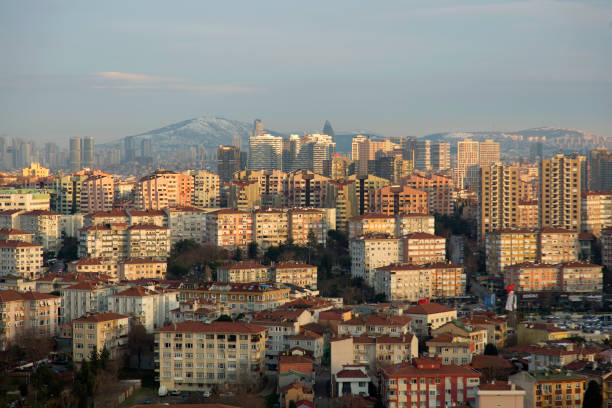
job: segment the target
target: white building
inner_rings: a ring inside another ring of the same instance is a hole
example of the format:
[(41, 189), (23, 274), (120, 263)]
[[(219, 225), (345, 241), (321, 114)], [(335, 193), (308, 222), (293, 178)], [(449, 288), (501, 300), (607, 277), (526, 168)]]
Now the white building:
[(0, 276), (15, 275), (29, 279), (37, 279), (42, 273), (43, 260), (42, 255), (43, 246), (27, 242), (2, 240), (0, 243)]
[(269, 170), (282, 169), (283, 145), (283, 138), (270, 135), (270, 133), (258, 136), (250, 136), (249, 142), (248, 168), (252, 170)]
[(110, 295), (108, 299), (108, 311), (117, 313), (130, 315), (134, 317), (136, 321), (143, 325), (148, 332), (152, 332), (155, 329), (163, 327), (165, 323), (171, 321), (170, 311), (178, 307), (179, 303), (175, 292), (154, 291), (141, 287), (133, 287), (123, 291)]
[(170, 231), (170, 236), (171, 246), (182, 240), (192, 240), (201, 244), (204, 242), (204, 238), (206, 227), (206, 214), (202, 209), (191, 207), (172, 207), (166, 209), (167, 219), (167, 225)]
[(108, 299), (115, 289), (102, 284), (96, 284), (89, 282), (82, 282), (59, 290), (62, 298), (62, 305), (60, 310), (61, 320), (62, 324), (68, 323), (75, 319), (85, 316), (89, 313), (100, 313), (108, 311)]
[(394, 263), (401, 262), (402, 251), (401, 246), (401, 239), (388, 236), (384, 234), (371, 234), (364, 235), (350, 241), (349, 247), (351, 258), (351, 276), (354, 278), (361, 278), (364, 282), (373, 287), (375, 282), (375, 270), (380, 267)]

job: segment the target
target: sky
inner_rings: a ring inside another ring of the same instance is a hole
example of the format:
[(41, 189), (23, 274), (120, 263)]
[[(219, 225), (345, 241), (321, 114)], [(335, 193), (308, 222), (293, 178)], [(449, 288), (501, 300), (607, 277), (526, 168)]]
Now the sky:
[(476, 0), (332, 1), (96, 1), (0, 1), (0, 134), (38, 141), (53, 141), (65, 145), (70, 136), (94, 136), (98, 143), (139, 133), (198, 116), (216, 116), (245, 121), (261, 118), (269, 129), (284, 132), (320, 131), (327, 118), (337, 131), (371, 131), (389, 136), (418, 135), (447, 131), (512, 130), (544, 126), (580, 129), (612, 137), (612, 0), (539, 0), (517, 1)]

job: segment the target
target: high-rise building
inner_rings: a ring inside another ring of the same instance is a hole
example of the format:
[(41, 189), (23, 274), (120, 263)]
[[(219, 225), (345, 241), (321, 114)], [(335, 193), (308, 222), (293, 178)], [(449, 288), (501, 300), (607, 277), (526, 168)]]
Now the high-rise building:
[(352, 158), (356, 163), (356, 169), (355, 173), (359, 175), (368, 175), (368, 162), (377, 159), (377, 153), (385, 153), (389, 152), (398, 146), (387, 139), (382, 141), (372, 141), (367, 136), (359, 135), (352, 138)]
[(217, 172), (221, 182), (229, 182), (236, 172), (240, 171), (240, 149), (234, 146), (220, 146), (217, 150)]
[(152, 157), (152, 143), (151, 139), (143, 139), (141, 142), (141, 156), (144, 157), (148, 157), (146, 158)]
[(331, 124), (329, 120), (326, 120), (324, 125), (322, 131), (323, 134), (328, 135), (333, 138), (335, 135), (335, 133)]
[(590, 171), (589, 189), (595, 191), (608, 191), (612, 190), (612, 151), (604, 148), (599, 148), (590, 152), (589, 159)]
[(237, 147), (235, 148), (241, 149), (242, 147), (242, 141), (240, 136), (236, 135), (235, 134), (232, 138), (232, 146)]
[(132, 161), (136, 159), (136, 138), (133, 136), (129, 136), (124, 138), (124, 162), (128, 162)]
[(86, 137), (83, 139), (82, 146), (81, 158), (82, 166), (91, 169), (95, 166), (94, 143), (94, 137)]
[(297, 140), (293, 134), (290, 139), (289, 151), (292, 163), (290, 165), (291, 170), (309, 170), (319, 174), (324, 174), (324, 166), (326, 162), (331, 160), (335, 151), (335, 144), (331, 136), (323, 134), (307, 134)]
[(549, 159), (545, 159), (540, 162), (540, 190), (539, 213), (539, 223), (541, 228), (562, 228), (574, 231), (580, 231), (581, 223), (581, 160), (577, 157), (573, 158), (559, 154)]
[(519, 223), (518, 207), (519, 203), (518, 183), (519, 179), (519, 172), (517, 167), (504, 165), (498, 163), (487, 166), (481, 166), (480, 173), (479, 207), (478, 230), (478, 235), (481, 242), (484, 242), (486, 233), (498, 230), (517, 227)]
[(431, 169), (431, 144), (430, 140), (419, 140), (416, 142), (416, 146), (414, 162), (414, 168), (418, 170), (427, 171)]
[(264, 126), (263, 121), (259, 120), (261, 119), (256, 119), (254, 120), (253, 131), (253, 136), (263, 136), (264, 134)]
[(476, 166), (480, 163), (480, 150), (479, 143), (470, 139), (465, 139), (457, 143), (457, 169), (455, 183), (457, 187), (465, 187), (465, 179), (467, 174), (467, 170), (469, 167)]
[(81, 138), (75, 137), (70, 139), (70, 148), (69, 165), (72, 172), (75, 172), (81, 170), (82, 166), (81, 158), (82, 144)]
[(450, 144), (446, 142), (436, 142), (431, 145), (431, 166), (434, 171), (441, 171), (446, 170), (450, 168)]
[(278, 137), (267, 134), (257, 136), (253, 136), (249, 138), (248, 168), (252, 170), (267, 170), (282, 169), (282, 150), (283, 144), (282, 137)]
[(479, 143), (479, 160), (478, 164), (482, 166), (489, 166), (500, 161), (500, 144), (491, 140), (487, 140)]

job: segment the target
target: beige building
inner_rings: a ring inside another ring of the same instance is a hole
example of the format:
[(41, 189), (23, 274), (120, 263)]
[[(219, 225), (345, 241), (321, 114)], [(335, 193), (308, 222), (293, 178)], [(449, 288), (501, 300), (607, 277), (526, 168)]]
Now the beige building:
[(537, 229), (539, 225), (539, 206), (537, 200), (519, 200), (518, 209), (518, 228), (523, 229)]
[(16, 241), (0, 241), (0, 276), (15, 275), (30, 279), (35, 279), (41, 277), (43, 270), (43, 259), (42, 257), (43, 247), (39, 245), (26, 242)]
[(310, 207), (321, 208), (325, 207), (328, 189), (328, 185), (331, 179), (308, 170), (296, 170), (287, 174), (287, 176), (283, 181), (283, 207)]
[(601, 293), (603, 288), (603, 280), (602, 267), (603, 266), (580, 262), (568, 262), (561, 265), (561, 269), (560, 273), (561, 277), (561, 287), (564, 292), (575, 293)]
[(354, 278), (361, 278), (364, 282), (373, 287), (375, 283), (375, 273), (376, 269), (393, 263), (401, 262), (402, 258), (402, 244), (401, 239), (385, 234), (372, 234), (363, 235), (349, 241), (349, 249), (351, 257), (351, 276)]
[(271, 266), (271, 280), (281, 283), (287, 283), (299, 286), (313, 289), (317, 289), (317, 272), (318, 268), (315, 266), (301, 263), (289, 262), (282, 262)]
[(60, 231), (60, 214), (52, 211), (44, 210), (33, 210), (22, 212), (19, 216), (19, 228), (34, 235), (34, 242), (42, 246), (45, 251), (58, 251), (62, 245), (62, 239)]
[(166, 217), (166, 224), (170, 232), (170, 242), (172, 246), (182, 240), (191, 240), (201, 244), (203, 243), (206, 229), (206, 213), (201, 209), (193, 207), (170, 207), (165, 209)]
[(582, 226), (581, 215), (581, 161), (579, 157), (573, 158), (559, 154), (549, 159), (543, 159), (540, 164), (540, 228), (563, 228), (578, 232)]
[(217, 268), (217, 282), (234, 283), (245, 283), (256, 282), (261, 283), (268, 282), (272, 280), (267, 266), (262, 265), (252, 262), (245, 261), (221, 266)]
[(229, 187), (228, 206), (234, 209), (244, 211), (249, 211), (257, 209), (261, 207), (261, 193), (260, 186), (257, 180), (238, 180), (234, 179), (229, 181)]
[(31, 162), (29, 166), (30, 167), (24, 168), (22, 170), (22, 176), (27, 178), (34, 177), (41, 177), (41, 178), (50, 176), (49, 175), (49, 169), (42, 166), (37, 162)]
[(204, 170), (195, 170), (190, 173), (193, 178), (193, 192), (192, 205), (197, 208), (214, 208), (219, 206), (220, 198), (220, 182), (219, 177), (217, 174)]
[(522, 263), (506, 267), (504, 273), (504, 283), (506, 286), (514, 284), (517, 292), (548, 291), (559, 291), (561, 287), (560, 274), (559, 267), (555, 265), (532, 263)]
[(415, 333), (419, 338), (430, 335), (430, 330), (434, 330), (446, 323), (457, 319), (457, 314), (456, 310), (450, 308), (436, 303), (427, 303), (414, 306), (406, 310), (404, 314), (412, 319), (412, 327)]
[(312, 234), (317, 243), (325, 245), (329, 227), (327, 223), (326, 213), (321, 210), (310, 208), (292, 208), (287, 213), (289, 232), (289, 237), (295, 245), (308, 245), (310, 235)]
[(286, 243), (289, 235), (288, 216), (286, 211), (279, 209), (268, 209), (266, 210), (258, 210), (252, 213), (253, 221), (253, 240), (264, 250), (272, 246), (278, 246)]
[(50, 210), (50, 195), (46, 190), (28, 189), (0, 189), (0, 211), (9, 210)]
[(208, 324), (197, 322), (182, 322), (168, 325), (155, 331), (156, 372), (159, 373), (160, 385), (169, 390), (179, 390), (192, 391), (204, 389), (205, 385), (233, 383), (250, 383), (258, 380), (263, 372), (267, 335), (267, 328), (244, 323), (222, 322), (215, 322)]
[(590, 232), (598, 238), (600, 238), (602, 229), (612, 226), (612, 191), (603, 191), (599, 192), (582, 192), (582, 232)]
[(191, 206), (191, 202), (193, 193), (194, 179), (190, 176), (180, 173), (164, 170), (158, 170), (152, 174), (142, 178), (134, 185), (135, 207), (142, 209), (154, 209), (158, 210), (173, 206)]
[(33, 235), (32, 233), (10, 227), (6, 228), (0, 228), (0, 241), (20, 241), (24, 242), (33, 243)]
[(400, 260), (405, 263), (420, 265), (440, 262), (444, 262), (446, 258), (446, 238), (420, 232), (416, 232), (404, 236), (401, 241), (403, 255)]
[(556, 264), (578, 260), (579, 249), (578, 232), (559, 228), (549, 228), (540, 230), (539, 237), (539, 263)]
[[(504, 165), (498, 163), (480, 167), (479, 200), (478, 234), (480, 242), (484, 242), (485, 238), (487, 232), (510, 228), (516, 228), (519, 224), (519, 215), (518, 211), (519, 199), (518, 182), (519, 184), (519, 171), (517, 167)], [(499, 145), (497, 151), (499, 156)]]
[(97, 174), (87, 178), (81, 182), (80, 195), (79, 212), (84, 213), (89, 213), (101, 211), (108, 211), (112, 210), (115, 198), (115, 177), (109, 174)]
[(53, 295), (30, 291), (22, 293), (10, 289), (8, 290), (0, 290), (0, 315), (2, 318), (0, 321), (0, 350), (5, 350), (8, 345), (19, 341), (23, 336), (39, 338), (53, 337), (58, 333), (59, 311), (61, 302), (61, 298)]
[(375, 272), (375, 281), (374, 285), (375, 293), (384, 295), (388, 301), (407, 301), (414, 302), (425, 299), (452, 298), (465, 295), (466, 279), (463, 267), (456, 266), (444, 263), (426, 265), (396, 264), (377, 268)]
[(119, 278), (122, 280), (155, 279), (165, 279), (167, 270), (167, 262), (151, 259), (133, 258), (124, 261), (119, 264)]
[(118, 358), (126, 345), (127, 345), (129, 329), (129, 316), (110, 312), (93, 314), (76, 319), (72, 321), (73, 341), (73, 361), (78, 362), (91, 359), (92, 352), (100, 352), (104, 349), (108, 350), (112, 359)]
[(348, 225), (349, 239), (353, 239), (363, 235), (374, 234), (386, 234), (390, 236), (395, 236), (396, 230), (396, 218), (392, 215), (370, 213), (350, 218)]
[(486, 269), (489, 274), (502, 275), (508, 266), (528, 262), (536, 262), (538, 258), (538, 233), (536, 230), (524, 229), (507, 229), (487, 233), (485, 242), (486, 254)]
[(510, 381), (506, 382), (500, 381), (492, 381), (494, 382), (479, 385), (477, 393), (476, 404), (476, 408), (486, 408), (490, 407), (501, 408), (520, 408), (524, 407), (524, 402), (526, 391)]

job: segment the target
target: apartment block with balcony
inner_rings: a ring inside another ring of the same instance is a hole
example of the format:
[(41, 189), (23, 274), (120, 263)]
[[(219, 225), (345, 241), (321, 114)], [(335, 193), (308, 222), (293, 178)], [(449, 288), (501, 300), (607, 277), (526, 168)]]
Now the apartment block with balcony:
[(232, 264), (221, 265), (217, 269), (217, 281), (227, 283), (255, 283), (253, 282), (262, 283), (272, 281), (268, 267), (263, 265), (252, 262), (245, 261)]
[(42, 256), (43, 246), (31, 243), (19, 241), (6, 241), (4, 240), (0, 242), (0, 276), (15, 275), (29, 279), (35, 279), (41, 277), (43, 270), (43, 258)]
[(372, 233), (360, 236), (349, 241), (349, 249), (351, 257), (351, 276), (354, 278), (362, 278), (369, 286), (374, 286), (375, 278), (375, 270), (380, 267), (399, 262), (402, 260), (402, 243), (400, 239), (387, 234), (380, 233), (378, 234)]
[(446, 238), (420, 232), (415, 232), (402, 237), (402, 247), (403, 255), (401, 259), (404, 263), (408, 263), (418, 265), (441, 262), (444, 262), (446, 258)]
[(278, 246), (286, 243), (289, 235), (288, 219), (288, 215), (286, 211), (279, 209), (269, 209), (265, 210), (257, 210), (252, 214), (253, 222), (253, 240), (264, 250), (272, 246)]
[(206, 214), (206, 242), (220, 247), (233, 249), (234, 248), (239, 248), (246, 250), (249, 244), (253, 240), (252, 235), (252, 214), (249, 212), (230, 209), (222, 209)]
[(202, 244), (204, 240), (206, 228), (206, 213), (201, 209), (193, 207), (173, 207), (165, 209), (167, 223), (166, 224), (170, 232), (170, 242), (172, 246), (182, 240), (190, 240)]
[(271, 279), (280, 283), (287, 283), (307, 288), (316, 289), (317, 287), (318, 268), (315, 266), (301, 263), (289, 262), (283, 262), (272, 265), (271, 270)]
[(581, 212), (582, 224), (581, 231), (592, 233), (595, 237), (600, 238), (602, 230), (608, 227), (612, 227), (612, 191), (606, 191), (594, 192), (586, 191), (582, 193), (582, 208)]
[(111, 359), (115, 359), (119, 358), (127, 345), (129, 330), (129, 316), (110, 312), (106, 312), (87, 315), (72, 321), (73, 355), (73, 362), (80, 362), (86, 360), (90, 360), (93, 352), (100, 352), (104, 349), (108, 350)]
[(171, 320), (170, 312), (179, 306), (176, 292), (161, 290), (153, 290), (135, 286), (108, 296), (108, 311), (131, 316), (149, 332), (162, 327)]

